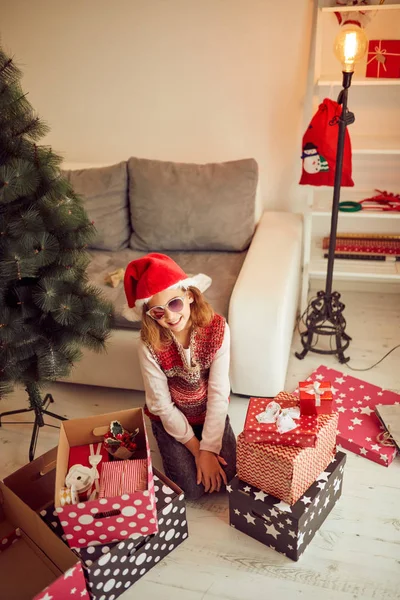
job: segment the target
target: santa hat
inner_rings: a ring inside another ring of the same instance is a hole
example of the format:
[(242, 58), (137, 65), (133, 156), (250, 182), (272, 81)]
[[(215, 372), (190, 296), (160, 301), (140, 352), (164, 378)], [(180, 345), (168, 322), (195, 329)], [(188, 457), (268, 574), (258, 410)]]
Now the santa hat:
[(140, 316), (142, 307), (156, 294), (168, 289), (177, 289), (181, 288), (186, 289), (190, 286), (196, 287), (203, 291), (208, 288), (211, 283), (211, 279), (205, 275), (201, 274), (189, 277), (170, 257), (159, 253), (151, 253), (141, 258), (133, 261), (126, 268), (124, 279), (124, 286), (128, 304), (130, 308), (134, 308), (136, 313)]

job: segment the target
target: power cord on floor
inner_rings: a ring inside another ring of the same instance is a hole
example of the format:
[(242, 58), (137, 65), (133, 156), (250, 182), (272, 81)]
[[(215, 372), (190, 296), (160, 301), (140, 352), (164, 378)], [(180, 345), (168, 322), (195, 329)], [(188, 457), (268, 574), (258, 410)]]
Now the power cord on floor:
[[(378, 365), (388, 356), (394, 351), (399, 348), (400, 348), (400, 344), (397, 344), (385, 354), (382, 358), (372, 365), (366, 368), (358, 368), (352, 367), (349, 363), (345, 363), (348, 369), (361, 372), (363, 371), (367, 371), (372, 369)], [(306, 327), (307, 319), (303, 319), (308, 313), (312, 301), (318, 297), (316, 296), (309, 301), (307, 307), (303, 313), (298, 317), (296, 325), (297, 330), (300, 336), (301, 335), (300, 326), (300, 322)], [(318, 335), (316, 341), (313, 345), (314, 348), (318, 343)], [(332, 341), (330, 337), (330, 345), (332, 350)]]
[(400, 348), (400, 344), (398, 344), (395, 346), (390, 350), (378, 361), (371, 366), (366, 368), (355, 368), (350, 366), (347, 362), (346, 365), (350, 370), (357, 371), (366, 371), (370, 370), (379, 364), (389, 355), (395, 350), (399, 348)]

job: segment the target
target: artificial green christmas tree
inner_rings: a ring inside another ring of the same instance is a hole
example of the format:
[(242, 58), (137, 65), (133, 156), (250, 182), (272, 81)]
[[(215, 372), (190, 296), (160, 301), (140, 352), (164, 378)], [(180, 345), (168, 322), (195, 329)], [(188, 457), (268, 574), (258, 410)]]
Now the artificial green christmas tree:
[(101, 298), (99, 291), (87, 283), (86, 268), (90, 260), (86, 248), (95, 235), (95, 228), (86, 215), (82, 201), (75, 193), (60, 171), (61, 158), (55, 155), (50, 148), (36, 144), (48, 129), (34, 112), (20, 86), (21, 73), (12, 60), (0, 48), (0, 397), (12, 390), (15, 383), (24, 385), (29, 396), (29, 410), (35, 411), (35, 428), (30, 451), (32, 459), (38, 428), (43, 425), (43, 413), (53, 415), (46, 410), (47, 404), (40, 394), (43, 384), (67, 376), (74, 364), (81, 356), (81, 346), (98, 351), (103, 350), (109, 331), (113, 307)]

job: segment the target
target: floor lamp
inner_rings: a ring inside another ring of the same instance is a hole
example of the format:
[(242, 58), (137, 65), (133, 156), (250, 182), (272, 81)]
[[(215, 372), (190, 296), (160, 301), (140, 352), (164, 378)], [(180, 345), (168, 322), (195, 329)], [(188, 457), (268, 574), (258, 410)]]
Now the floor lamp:
[[(295, 356), (300, 359), (304, 358), (309, 351), (327, 355), (337, 355), (339, 362), (344, 363), (350, 359), (344, 356), (344, 352), (349, 346), (351, 339), (345, 331), (346, 323), (343, 313), (345, 306), (340, 299), (340, 294), (332, 289), (334, 262), (342, 174), (344, 146), (346, 127), (354, 121), (354, 115), (347, 110), (348, 91), (350, 87), (355, 63), (362, 59), (367, 51), (368, 41), (363, 29), (353, 22), (343, 25), (334, 43), (334, 53), (342, 65), (342, 89), (338, 98), (338, 103), (342, 105), (342, 110), (339, 124), (332, 209), (329, 248), (325, 289), (317, 293), (316, 298), (311, 301), (305, 312), (305, 323), (306, 329), (300, 333), (300, 337), (303, 349), (300, 353), (296, 352)], [(330, 336), (330, 349), (322, 349), (317, 347), (319, 336)], [(334, 347), (331, 341), (334, 337)]]

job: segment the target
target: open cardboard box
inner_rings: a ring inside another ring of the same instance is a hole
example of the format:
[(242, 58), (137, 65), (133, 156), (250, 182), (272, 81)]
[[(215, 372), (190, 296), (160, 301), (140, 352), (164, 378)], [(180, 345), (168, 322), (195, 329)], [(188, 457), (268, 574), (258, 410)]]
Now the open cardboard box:
[[(145, 535), (155, 533), (158, 529), (154, 490), (154, 483), (150, 451), (145, 426), (142, 408), (132, 409), (61, 422), (56, 468), (55, 504), (68, 544), (74, 548), (119, 541), (130, 537), (134, 534)], [(103, 498), (61, 506), (60, 491), (64, 486), (68, 468), (70, 447), (102, 442), (104, 428), (108, 428), (112, 420), (118, 420), (125, 429), (131, 432), (140, 429), (135, 441), (138, 447), (133, 459), (147, 459), (147, 490), (127, 493), (110, 498)]]
[[(108, 545), (94, 545), (76, 551), (85, 565), (85, 571), (89, 593), (107, 600), (115, 599), (185, 540), (188, 535), (185, 501), (183, 491), (164, 475), (154, 469), (157, 516), (159, 527), (158, 533), (150, 535), (133, 534), (131, 539)], [(51, 536), (57, 535), (66, 538), (54, 509), (54, 499), (55, 469), (57, 449), (55, 448), (23, 467), (5, 479), (5, 484), (35, 511), (40, 513)], [(70, 553), (75, 552), (64, 546)]]
[(70, 597), (71, 591), (75, 588), (77, 596), (84, 598), (89, 598), (81, 563), (77, 557), (46, 525), (35, 512), (24, 503), (4, 482), (0, 482), (0, 537), (8, 540), (0, 554), (0, 598), (7, 600), (60, 600)]

